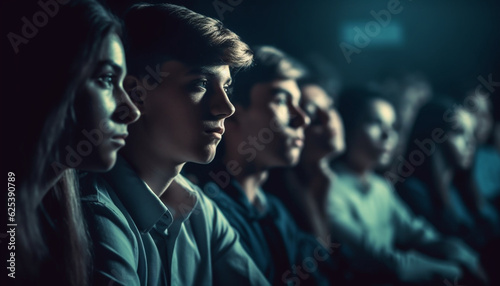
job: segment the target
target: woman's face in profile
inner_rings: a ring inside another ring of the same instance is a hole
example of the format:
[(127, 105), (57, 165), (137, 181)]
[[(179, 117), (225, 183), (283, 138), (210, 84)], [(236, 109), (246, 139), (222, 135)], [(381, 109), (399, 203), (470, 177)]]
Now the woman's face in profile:
[(311, 119), (310, 125), (305, 129), (305, 141), (303, 154), (317, 154), (320, 158), (331, 153), (339, 153), (343, 151), (345, 146), (344, 139), (343, 125), (340, 116), (334, 106), (333, 99), (319, 86), (313, 84), (309, 84), (301, 87), (302, 96), (301, 107)]
[(444, 144), (445, 144), (444, 149), (448, 159), (453, 166), (462, 169), (467, 169), (472, 165), (476, 147), (475, 131), (476, 125), (476, 121), (474, 115), (462, 108), (459, 108), (455, 111), (454, 124), (448, 132), (448, 137)]
[(470, 95), (471, 101), (473, 104), (473, 111), (475, 115), (477, 121), (475, 133), (476, 138), (479, 144), (486, 142), (492, 131), (493, 125), (493, 115), (491, 109), (491, 103), (489, 99), (489, 94), (481, 92), (477, 92)]
[(107, 171), (115, 164), (117, 151), (125, 145), (125, 139), (128, 135), (127, 125), (137, 120), (140, 113), (123, 89), (122, 83), (126, 73), (126, 66), (124, 52), (120, 38), (112, 32), (103, 40), (101, 48), (97, 53), (97, 63), (91, 72), (90, 77), (86, 78), (77, 93), (77, 99), (75, 105), (78, 127), (75, 131), (75, 138), (74, 143), (63, 151), (63, 164), (70, 167), (92, 171)]
[(368, 103), (358, 124), (352, 132), (352, 137), (349, 141), (351, 145), (348, 152), (353, 156), (357, 157), (357, 161), (369, 167), (381, 166), (388, 164), (391, 160), (394, 149), (398, 141), (398, 135), (395, 129), (396, 121), (396, 114), (392, 105), (387, 101), (380, 99), (375, 99)]

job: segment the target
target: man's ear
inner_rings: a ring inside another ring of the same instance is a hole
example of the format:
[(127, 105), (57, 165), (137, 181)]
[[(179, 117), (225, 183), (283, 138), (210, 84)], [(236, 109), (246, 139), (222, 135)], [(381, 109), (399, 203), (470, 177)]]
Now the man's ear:
[(144, 110), (144, 108), (143, 104), (146, 96), (146, 90), (141, 86), (140, 81), (136, 76), (132, 75), (127, 75), (124, 80), (123, 85), (125, 90), (130, 97), (132, 101), (143, 114)]

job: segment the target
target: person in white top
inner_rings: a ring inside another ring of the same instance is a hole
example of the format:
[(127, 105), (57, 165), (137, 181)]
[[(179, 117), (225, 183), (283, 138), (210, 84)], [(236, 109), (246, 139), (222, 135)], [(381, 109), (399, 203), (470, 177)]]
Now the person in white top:
[(447, 280), (452, 281), (466, 277), (474, 281), (475, 286), (485, 282), (476, 254), (459, 240), (444, 238), (425, 221), (415, 217), (396, 195), (389, 181), (374, 173), (376, 166), (389, 163), (398, 139), (395, 129), (396, 116), (393, 106), (379, 94), (363, 89), (351, 89), (343, 92), (340, 97), (339, 110), (345, 125), (346, 152), (335, 165), (336, 178), (328, 195), (327, 207), (332, 234), (338, 239), (356, 277), (356, 281), (371, 282), (417, 283), (421, 285), (427, 283), (442, 283)]

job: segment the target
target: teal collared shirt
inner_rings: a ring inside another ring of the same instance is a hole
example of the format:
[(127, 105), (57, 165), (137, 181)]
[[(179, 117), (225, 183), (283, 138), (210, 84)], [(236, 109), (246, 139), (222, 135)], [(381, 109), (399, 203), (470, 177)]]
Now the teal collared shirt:
[(180, 207), (181, 213), (176, 219), (166, 205), (155, 195), (133, 169), (126, 160), (119, 156), (116, 165), (110, 172), (102, 174), (89, 173), (81, 179), (82, 202), (90, 234), (92, 238), (94, 257), (94, 284), (101, 285), (265, 285), (269, 284), (241, 245), (238, 236), (218, 209), (199, 189), (179, 174), (174, 182), (187, 196), (192, 198), (192, 204)]

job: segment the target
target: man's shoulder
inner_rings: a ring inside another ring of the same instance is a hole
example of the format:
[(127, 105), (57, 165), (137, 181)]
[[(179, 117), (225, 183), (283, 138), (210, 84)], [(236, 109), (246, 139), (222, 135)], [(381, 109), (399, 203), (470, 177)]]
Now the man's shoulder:
[(219, 208), (225, 212), (228, 211), (236, 211), (237, 202), (228, 195), (225, 190), (216, 183), (212, 181), (208, 181), (203, 187), (203, 192), (206, 197), (210, 200), (214, 202)]
[(260, 192), (265, 198), (266, 203), (270, 209), (272, 209), (279, 214), (286, 217), (293, 217), (289, 214), (288, 210), (282, 201), (276, 196), (265, 191)]
[(197, 197), (197, 203), (193, 211), (194, 217), (199, 217), (201, 212), (206, 219), (210, 218), (216, 215), (215, 210), (217, 203), (213, 201), (213, 198), (203, 191), (199, 186), (192, 182), (187, 178), (180, 174), (175, 177), (175, 182), (193, 195)]

